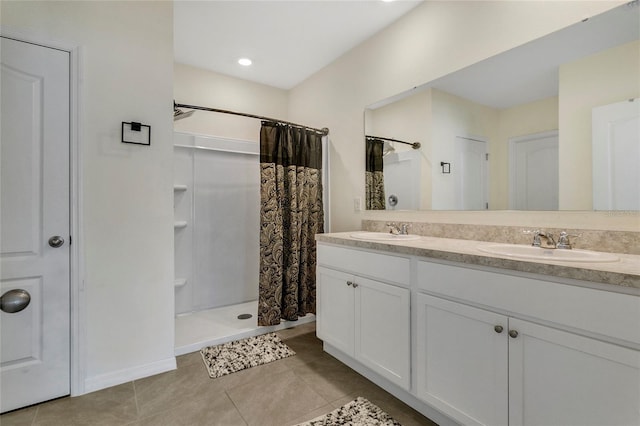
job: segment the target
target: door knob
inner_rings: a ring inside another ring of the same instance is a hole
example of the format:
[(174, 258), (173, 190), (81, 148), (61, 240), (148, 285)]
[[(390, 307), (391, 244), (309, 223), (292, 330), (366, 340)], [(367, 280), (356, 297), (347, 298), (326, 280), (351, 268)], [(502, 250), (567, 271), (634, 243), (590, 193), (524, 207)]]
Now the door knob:
[(30, 295), (26, 290), (20, 289), (15, 289), (5, 292), (0, 298), (0, 310), (9, 313), (16, 313), (21, 311), (26, 308), (29, 304), (31, 299)]
[(64, 244), (64, 240), (62, 237), (58, 236), (51, 236), (53, 237), (49, 238), (48, 243), (51, 247), (56, 248), (57, 248), (63, 245)]

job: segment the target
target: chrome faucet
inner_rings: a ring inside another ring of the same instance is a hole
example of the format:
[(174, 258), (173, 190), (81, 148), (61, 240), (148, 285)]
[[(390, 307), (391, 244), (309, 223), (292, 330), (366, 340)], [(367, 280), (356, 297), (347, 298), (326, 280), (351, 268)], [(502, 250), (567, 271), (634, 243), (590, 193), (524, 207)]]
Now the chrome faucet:
[(539, 239), (540, 244), (539, 247), (547, 248), (551, 248), (555, 249), (556, 247), (556, 243), (551, 233), (543, 231), (539, 232), (539, 237), (544, 238), (546, 242), (546, 243), (543, 247), (541, 239), (540, 241)]
[[(544, 248), (551, 248), (556, 249), (556, 243), (551, 233), (539, 230), (534, 230), (532, 231), (522, 231), (526, 234), (533, 234), (532, 246)], [(541, 237), (545, 239), (545, 243), (543, 246)]]
[(558, 241), (556, 245), (556, 248), (561, 249), (572, 249), (572, 245), (569, 238), (572, 237), (579, 237), (582, 235), (580, 234), (569, 234), (565, 231), (560, 232), (560, 233)]
[[(561, 231), (558, 239), (557, 244), (552, 234), (548, 232), (539, 230), (524, 230), (523, 233), (528, 234), (532, 234), (533, 236), (532, 246), (545, 248), (552, 249), (573, 249), (569, 237), (580, 237), (582, 234), (569, 234), (565, 231)], [(545, 239), (545, 243), (541, 242), (543, 237)]]
[(411, 228), (411, 224), (404, 223), (400, 225), (402, 226), (401, 227), (400, 234), (403, 235), (407, 235), (409, 234), (408, 229)]
[(390, 222), (390, 223), (385, 224), (390, 227), (389, 231), (391, 234), (398, 235), (408, 235), (408, 229), (411, 228), (411, 224), (403, 223), (399, 225), (394, 222)]
[(400, 234), (400, 229), (396, 223), (394, 222), (390, 222), (385, 225), (389, 227), (389, 233), (396, 235)]

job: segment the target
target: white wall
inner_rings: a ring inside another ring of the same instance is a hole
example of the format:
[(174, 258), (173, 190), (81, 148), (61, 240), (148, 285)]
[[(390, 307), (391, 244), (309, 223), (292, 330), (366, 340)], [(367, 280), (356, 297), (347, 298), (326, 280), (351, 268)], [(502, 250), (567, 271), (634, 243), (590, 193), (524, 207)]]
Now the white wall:
[[(332, 144), (331, 161), (331, 178), (334, 183), (331, 194), (332, 231), (338, 231), (358, 229), (362, 218), (369, 213), (353, 212), (353, 197), (364, 197), (364, 164), (363, 111), (365, 106), (405, 91), (451, 72), (575, 23), (624, 3), (617, 1), (558, 1), (478, 2), (472, 1), (427, 1), (389, 27), (349, 52), (290, 91), (289, 119), (317, 127), (330, 127)], [(554, 213), (529, 213), (534, 220), (553, 220)], [(426, 220), (439, 220), (442, 216), (433, 212), (421, 212), (418, 216)], [(608, 227), (619, 218), (611, 216), (599, 226)], [(483, 222), (484, 215), (476, 212), (472, 214), (477, 222)], [(600, 217), (596, 215), (594, 221), (598, 222)]]
[[(287, 119), (288, 91), (231, 77), (179, 63), (174, 64), (174, 95), (177, 103), (195, 105), (258, 115), (285, 120)], [(175, 130), (258, 142), (261, 124), (260, 120), (224, 114), (200, 111), (196, 111), (192, 116), (179, 120), (174, 123)]]
[[(2, 1), (1, 7), (2, 31), (24, 35), (42, 42), (52, 41), (80, 47), (80, 145), (82, 185), (80, 189), (82, 200), (84, 279), (80, 340), (83, 346), (81, 372), (86, 392), (171, 368), (176, 364), (173, 355), (174, 331), (172, 173), (172, 150), (173, 8), (171, 2), (153, 2)], [(151, 147), (120, 143), (120, 128), (123, 121), (138, 121), (151, 126)]]

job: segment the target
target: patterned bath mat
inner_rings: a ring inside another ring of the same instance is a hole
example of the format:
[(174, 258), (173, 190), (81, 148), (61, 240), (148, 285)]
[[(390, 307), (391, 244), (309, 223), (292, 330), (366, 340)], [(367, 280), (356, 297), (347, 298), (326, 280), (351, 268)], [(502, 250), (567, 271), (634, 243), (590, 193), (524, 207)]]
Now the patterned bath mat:
[(267, 334), (248, 338), (219, 345), (202, 348), (200, 352), (210, 377), (215, 378), (219, 377), (248, 368), (253, 367), (295, 355), (295, 352), (282, 342), (280, 338), (274, 333)]
[(335, 410), (327, 414), (295, 426), (333, 426), (337, 425), (362, 426), (401, 426), (399, 423), (381, 409), (363, 397), (359, 397), (354, 400)]

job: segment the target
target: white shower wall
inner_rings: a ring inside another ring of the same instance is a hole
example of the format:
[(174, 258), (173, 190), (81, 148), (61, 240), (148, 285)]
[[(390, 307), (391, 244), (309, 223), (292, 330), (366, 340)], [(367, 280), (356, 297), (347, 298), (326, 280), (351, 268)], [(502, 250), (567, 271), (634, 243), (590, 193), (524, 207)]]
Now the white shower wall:
[(259, 241), (259, 147), (258, 143), (186, 133), (174, 132), (174, 168), (175, 256), (176, 286), (175, 291), (176, 315), (256, 300), (258, 295)]

